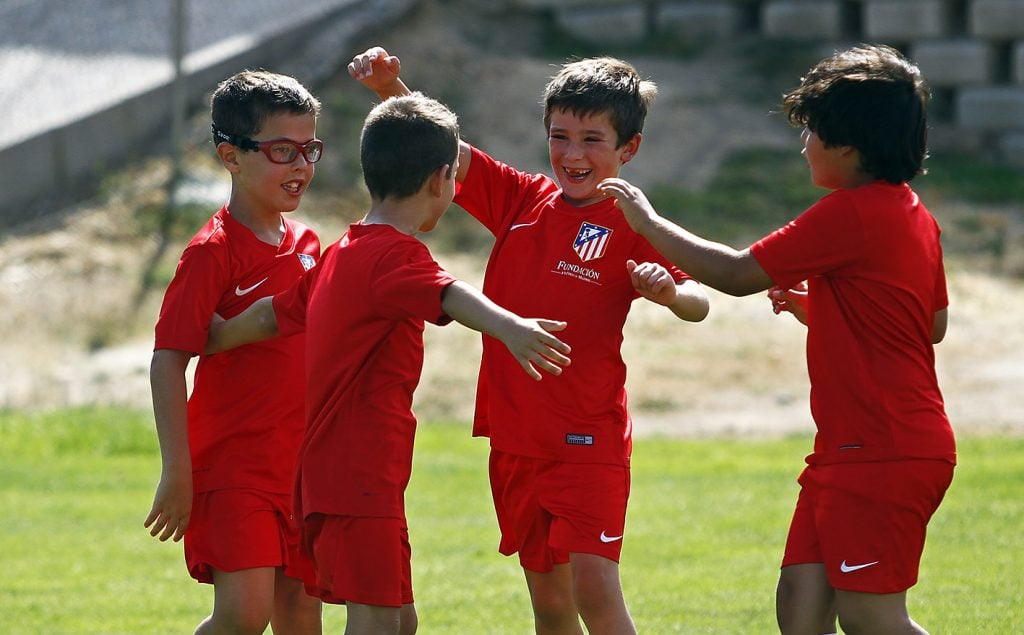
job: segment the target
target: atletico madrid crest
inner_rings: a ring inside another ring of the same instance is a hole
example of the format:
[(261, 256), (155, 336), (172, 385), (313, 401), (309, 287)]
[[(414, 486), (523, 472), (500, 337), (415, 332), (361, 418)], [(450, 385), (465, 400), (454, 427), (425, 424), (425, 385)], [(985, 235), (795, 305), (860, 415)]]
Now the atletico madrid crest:
[(573, 249), (578, 255), (583, 262), (594, 260), (603, 256), (607, 248), (612, 230), (604, 227), (585, 222), (581, 226), (573, 244)]
[(316, 263), (314, 257), (308, 254), (303, 253), (299, 253), (298, 257), (305, 271), (307, 271), (313, 267)]

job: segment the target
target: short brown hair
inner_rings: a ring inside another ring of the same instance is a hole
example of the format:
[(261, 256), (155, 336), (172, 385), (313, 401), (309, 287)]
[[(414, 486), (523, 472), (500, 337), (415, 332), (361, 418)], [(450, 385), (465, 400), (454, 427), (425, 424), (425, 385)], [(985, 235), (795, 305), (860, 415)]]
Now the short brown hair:
[[(280, 114), (310, 115), (317, 116), (320, 110), (320, 103), (297, 79), (263, 70), (244, 70), (221, 82), (211, 97), (211, 115), (213, 126), (224, 133), (242, 137), (256, 136), (270, 117)], [(215, 142), (224, 140), (215, 136)]]

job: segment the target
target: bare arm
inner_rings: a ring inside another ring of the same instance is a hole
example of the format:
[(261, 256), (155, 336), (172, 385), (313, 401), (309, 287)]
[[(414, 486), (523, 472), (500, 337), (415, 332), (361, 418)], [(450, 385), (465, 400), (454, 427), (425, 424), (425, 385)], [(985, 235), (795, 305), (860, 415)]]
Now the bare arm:
[(472, 286), (456, 280), (443, 291), (442, 307), (446, 314), (467, 327), (492, 336), (502, 341), (527, 373), (536, 380), (541, 380), (541, 375), (536, 366), (554, 375), (561, 374), (563, 366), (569, 365), (570, 359), (566, 356), (570, 351), (570, 347), (549, 333), (565, 329), (566, 323), (551, 320), (523, 318), (497, 305)]
[(642, 235), (663, 255), (670, 261), (704, 284), (734, 296), (742, 296), (766, 290), (772, 286), (773, 282), (747, 248), (740, 251), (725, 245), (704, 239), (659, 216), (640, 189), (621, 179), (614, 178), (603, 181), (599, 187), (605, 193), (614, 196), (627, 221), (636, 232)]
[(192, 500), (192, 469), (188, 438), (187, 407), (187, 390), (185, 380), (185, 371), (192, 354), (184, 351), (162, 349), (154, 352), (151, 365), (151, 386), (155, 420), (161, 453), (162, 471), (151, 510), (144, 523), (152, 535), (165, 542), (168, 538), (178, 541), (182, 538), (189, 522)]
[(208, 355), (222, 352), (246, 344), (276, 337), (279, 333), (277, 320), (273, 309), (272, 296), (267, 296), (256, 301), (240, 314), (226, 321), (215, 317), (211, 323), (207, 343), (203, 353)]
[[(349, 74), (378, 96), (382, 101), (390, 97), (410, 95), (413, 91), (400, 79), (401, 63), (400, 58), (389, 54), (383, 47), (375, 46), (355, 56), (347, 67)], [(456, 173), (456, 180), (461, 183), (468, 172), (471, 160), (471, 146), (460, 139), (459, 156), (459, 167)]]
[(943, 308), (936, 312), (934, 317), (932, 335), (932, 343), (937, 344), (943, 341), (947, 330), (948, 320), (948, 308)]
[(658, 263), (647, 262), (639, 264), (632, 260), (627, 260), (626, 266), (635, 290), (644, 298), (667, 307), (679, 318), (688, 321), (697, 322), (703, 320), (709, 313), (709, 300), (702, 287), (695, 280), (685, 280), (678, 285), (667, 269)]

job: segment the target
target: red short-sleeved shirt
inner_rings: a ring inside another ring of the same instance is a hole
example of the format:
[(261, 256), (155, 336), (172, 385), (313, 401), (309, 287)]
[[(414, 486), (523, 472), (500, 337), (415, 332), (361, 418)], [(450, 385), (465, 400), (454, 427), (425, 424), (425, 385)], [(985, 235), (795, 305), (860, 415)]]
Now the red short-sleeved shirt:
[[(190, 450), (192, 457), (194, 490), (201, 491), (241, 487), (280, 493), (290, 493), (296, 457), (304, 426), (303, 407), (303, 337), (299, 335), (252, 344), (210, 356), (200, 356), (188, 408)], [(156, 326), (155, 349), (174, 349), (200, 354), (205, 346), (213, 313), (230, 319), (258, 299), (287, 289), (319, 259), (320, 245), (317, 235), (305, 225), (285, 218), (285, 236), (278, 247), (259, 240), (249, 228), (236, 221), (225, 207), (218, 211), (194, 237), (184, 251), (167, 291)]]
[(410, 405), (422, 370), (424, 320), (443, 325), (449, 321), (441, 309), (442, 291), (455, 280), (432, 259), (426, 247), (418, 240), (387, 225), (353, 225), (341, 239), (326, 250), (319, 266), (290, 290), (273, 300), (280, 330), (285, 333), (305, 328), (307, 339), (307, 392), (308, 426), (300, 454), (300, 514), (404, 517), (403, 494), (410, 476), (416, 421)]
[(632, 302), (638, 297), (626, 268), (627, 259), (662, 263), (679, 282), (687, 276), (664, 259), (643, 237), (631, 230), (611, 198), (580, 208), (565, 203), (557, 183), (548, 177), (519, 172), (474, 148), (469, 170), (455, 201), (495, 234), (496, 240), (486, 269), (484, 292), (498, 304), (522, 316), (567, 321), (568, 327), (556, 335), (571, 346), (573, 363), (560, 375), (537, 382), (527, 376), (501, 343), (485, 335), (474, 426), (476, 436), (490, 436), (492, 447), (507, 453), (550, 460), (628, 465), (631, 449), (631, 424), (627, 410), (625, 385), (626, 369), (620, 354), (623, 325)]
[(811, 409), (818, 429), (811, 463), (929, 458), (955, 461), (955, 443), (936, 378), (931, 337), (935, 313), (948, 305), (939, 226), (908, 184), (895, 185), (879, 181), (862, 187), (830, 193), (788, 225), (751, 246), (752, 253), (775, 283), (785, 288), (807, 279), (809, 286), (808, 370), (811, 382)]

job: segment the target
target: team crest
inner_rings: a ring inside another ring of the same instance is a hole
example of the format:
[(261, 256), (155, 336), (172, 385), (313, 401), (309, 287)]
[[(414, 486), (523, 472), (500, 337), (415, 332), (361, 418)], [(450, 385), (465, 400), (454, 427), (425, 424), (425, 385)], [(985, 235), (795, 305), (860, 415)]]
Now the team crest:
[(599, 258), (605, 254), (612, 230), (604, 227), (585, 222), (581, 226), (573, 244), (573, 249), (584, 263)]
[(316, 262), (313, 256), (303, 253), (299, 253), (298, 257), (305, 271), (309, 270), (315, 266)]

